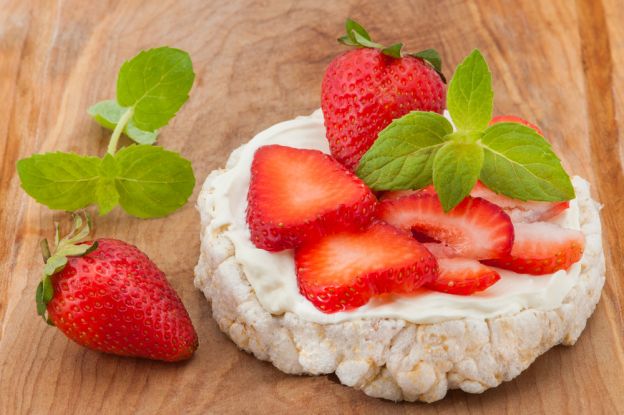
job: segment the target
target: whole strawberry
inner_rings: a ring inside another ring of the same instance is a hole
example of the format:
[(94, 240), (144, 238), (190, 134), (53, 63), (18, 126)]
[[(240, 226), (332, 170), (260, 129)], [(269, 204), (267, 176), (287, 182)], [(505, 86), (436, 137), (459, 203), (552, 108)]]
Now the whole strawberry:
[(167, 361), (177, 361), (190, 358), (198, 345), (198, 339), (189, 316), (180, 299), (167, 280), (163, 272), (143, 253), (135, 247), (122, 241), (111, 239), (81, 242), (89, 233), (89, 225), (77, 216), (72, 234), (57, 242), (56, 251), (50, 257), (48, 250), (44, 277), (37, 291), (38, 313), (45, 317), (46, 310), (48, 315), (47, 321), (56, 326), (68, 337), (79, 344), (92, 349), (123, 356), (139, 357)]
[(359, 48), (340, 55), (331, 62), (325, 74), (322, 84), (321, 104), (329, 143), (332, 155), (349, 169), (355, 170), (361, 157), (372, 145), (380, 131), (389, 125), (391, 121), (413, 111), (431, 111), (441, 113), (445, 107), (445, 81), (440, 71), (441, 61), (436, 51), (431, 49), (413, 54), (401, 55), (402, 44), (395, 44), (386, 48), (372, 41), (364, 28), (349, 18), (346, 23), (347, 35), (338, 40), (342, 43)]

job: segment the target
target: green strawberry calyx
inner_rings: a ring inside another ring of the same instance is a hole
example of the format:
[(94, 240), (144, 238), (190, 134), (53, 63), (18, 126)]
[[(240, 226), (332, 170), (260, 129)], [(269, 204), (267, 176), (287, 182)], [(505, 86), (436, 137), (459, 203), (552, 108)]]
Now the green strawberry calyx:
[(94, 242), (91, 244), (83, 243), (90, 233), (92, 227), (91, 216), (86, 212), (81, 213), (73, 213), (73, 222), (71, 231), (61, 239), (60, 234), (59, 224), (55, 223), (55, 243), (54, 250), (51, 252), (47, 239), (42, 240), (40, 244), (45, 265), (44, 266), (42, 278), (37, 288), (36, 293), (37, 314), (41, 316), (48, 324), (53, 325), (47, 316), (47, 304), (52, 300), (54, 293), (52, 282), (52, 277), (63, 269), (67, 263), (69, 257), (79, 257), (88, 254), (97, 248), (98, 243)]
[(428, 49), (413, 53), (409, 53), (403, 54), (401, 50), (404, 44), (397, 43), (387, 46), (372, 41), (371, 37), (364, 27), (352, 19), (348, 18), (345, 23), (346, 31), (346, 35), (338, 38), (338, 42), (349, 46), (353, 46), (363, 48), (371, 48), (380, 50), (382, 53), (393, 58), (400, 58), (404, 56), (411, 56), (421, 59), (432, 67), (446, 84), (446, 79), (442, 72), (442, 62), (439, 53), (434, 49)]

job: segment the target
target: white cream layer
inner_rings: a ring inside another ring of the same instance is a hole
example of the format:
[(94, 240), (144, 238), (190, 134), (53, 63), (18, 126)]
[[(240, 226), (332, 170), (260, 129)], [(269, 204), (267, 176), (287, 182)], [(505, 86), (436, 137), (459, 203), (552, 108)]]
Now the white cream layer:
[[(236, 261), (241, 265), (262, 306), (271, 313), (277, 315), (290, 311), (307, 320), (320, 323), (333, 323), (362, 318), (398, 318), (417, 323), (432, 323), (464, 317), (487, 318), (509, 313), (514, 313), (526, 308), (533, 308), (546, 310), (558, 307), (567, 293), (576, 282), (580, 272), (580, 263), (576, 263), (568, 270), (537, 277), (498, 269), (502, 279), (484, 292), (469, 296), (458, 296), (425, 290), (414, 296), (395, 296), (392, 301), (373, 300), (354, 311), (326, 314), (321, 312), (299, 293), (292, 250), (276, 253), (271, 253), (257, 248), (252, 244), (246, 221), (247, 193), (250, 180), (250, 168), (254, 153), (259, 147), (270, 144), (278, 144), (301, 148), (317, 149), (329, 153), (321, 111), (317, 110), (313, 114), (277, 124), (255, 136), (250, 142), (238, 149), (228, 163), (227, 171), (215, 180), (215, 196), (214, 217), (209, 231), (226, 228), (225, 234), (234, 244)], [(574, 199), (567, 211), (554, 221), (567, 228), (580, 229), (578, 205)]]

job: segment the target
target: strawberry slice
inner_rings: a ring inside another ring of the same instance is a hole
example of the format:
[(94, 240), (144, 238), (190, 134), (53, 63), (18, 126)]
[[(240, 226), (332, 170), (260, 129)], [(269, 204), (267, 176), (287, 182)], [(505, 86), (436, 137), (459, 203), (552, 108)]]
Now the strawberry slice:
[(559, 202), (521, 201), (496, 193), (478, 181), (470, 194), (473, 197), (480, 197), (489, 201), (499, 206), (508, 213), (514, 223), (519, 222), (527, 222), (546, 221), (560, 214), (569, 207), (569, 201)]
[(260, 148), (256, 151), (251, 169), (251, 180), (248, 195), (247, 221), (250, 229), (252, 242), (259, 248), (271, 251), (278, 251), (296, 247), (307, 240), (313, 240), (333, 231), (361, 229), (369, 224), (376, 202), (376, 198), (368, 187), (357, 177), (329, 156), (319, 151), (299, 149), (277, 145), (268, 145)]
[(438, 258), (439, 270), (439, 277), (433, 281), (426, 284), (426, 288), (437, 291), (459, 295), (469, 295), (479, 291), (483, 291), (494, 284), (500, 279), (500, 275), (494, 270), (473, 259), (461, 258)]
[(564, 228), (548, 222), (537, 222), (533, 223), (515, 223), (515, 240), (510, 255), (495, 260), (483, 261), (487, 264), (520, 273), (536, 275), (550, 274), (558, 270), (564, 270), (568, 268), (574, 263), (580, 260), (584, 249), (584, 237), (580, 231)]
[(295, 261), (300, 292), (320, 310), (329, 313), (353, 309), (366, 304), (372, 296), (388, 293), (401, 294), (412, 294), (421, 286), (435, 279), (438, 271), (436, 259), (425, 247), (406, 233), (386, 224), (376, 222), (363, 232), (344, 232), (327, 235), (319, 240), (304, 244), (295, 251)]
[(499, 116), (493, 117), (489, 123), (489, 125), (493, 125), (493, 124), (506, 122), (517, 123), (524, 125), (534, 130), (543, 137), (544, 135), (540, 128), (534, 124), (520, 117), (512, 115), (503, 115)]
[(490, 259), (508, 255), (512, 246), (514, 235), (513, 225), (508, 215), (499, 207), (481, 198), (466, 197), (463, 201), (448, 213), (444, 212), (436, 194), (429, 192), (421, 192), (397, 199), (387, 199), (379, 203), (376, 214), (379, 219), (399, 228), (423, 234), (440, 242), (451, 248), (457, 256), (478, 259)]

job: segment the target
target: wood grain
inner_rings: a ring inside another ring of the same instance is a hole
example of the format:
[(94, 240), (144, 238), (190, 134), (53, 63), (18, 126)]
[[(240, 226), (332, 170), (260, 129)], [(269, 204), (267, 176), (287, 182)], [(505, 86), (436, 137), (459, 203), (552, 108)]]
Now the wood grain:
[[(624, 282), (624, 239), (624, 186), (622, 129), (624, 125), (624, 11), (620, 0), (490, 1), (344, 1), (321, 5), (315, 1), (235, 1), (164, 0), (156, 2), (0, 0), (0, 393), (0, 414), (139, 413), (411, 413), (624, 413)], [(496, 112), (517, 114), (536, 121), (553, 143), (568, 169), (591, 180), (595, 195), (604, 203), (603, 218), (608, 275), (601, 301), (576, 347), (558, 347), (541, 357), (520, 377), (478, 396), (455, 391), (436, 404), (397, 404), (373, 399), (338, 384), (333, 377), (291, 377), (239, 350), (216, 328), (207, 303), (191, 282), (199, 248), (198, 218), (192, 203), (166, 219), (144, 221), (131, 218), (118, 210), (98, 220), (97, 235), (121, 238), (142, 248), (166, 272), (187, 306), (199, 332), (201, 345), (193, 361), (176, 365), (112, 357), (82, 349), (36, 318), (33, 298), (41, 267), (36, 248), (39, 238), (50, 235), (53, 221), (64, 217), (36, 204), (20, 190), (14, 162), (33, 153), (55, 149), (88, 154), (104, 154), (108, 135), (85, 114), (89, 104), (113, 96), (116, 72), (121, 63), (142, 48), (168, 44), (188, 50), (193, 58), (197, 79), (189, 102), (162, 134), (161, 143), (191, 158), (199, 182), (213, 169), (222, 165), (230, 151), (269, 125), (318, 108), (320, 83), (326, 65), (342, 48), (334, 41), (348, 15), (362, 22), (382, 42), (403, 40), (411, 50), (433, 46), (442, 52), (447, 73), (475, 46), (484, 51), (494, 74)]]

